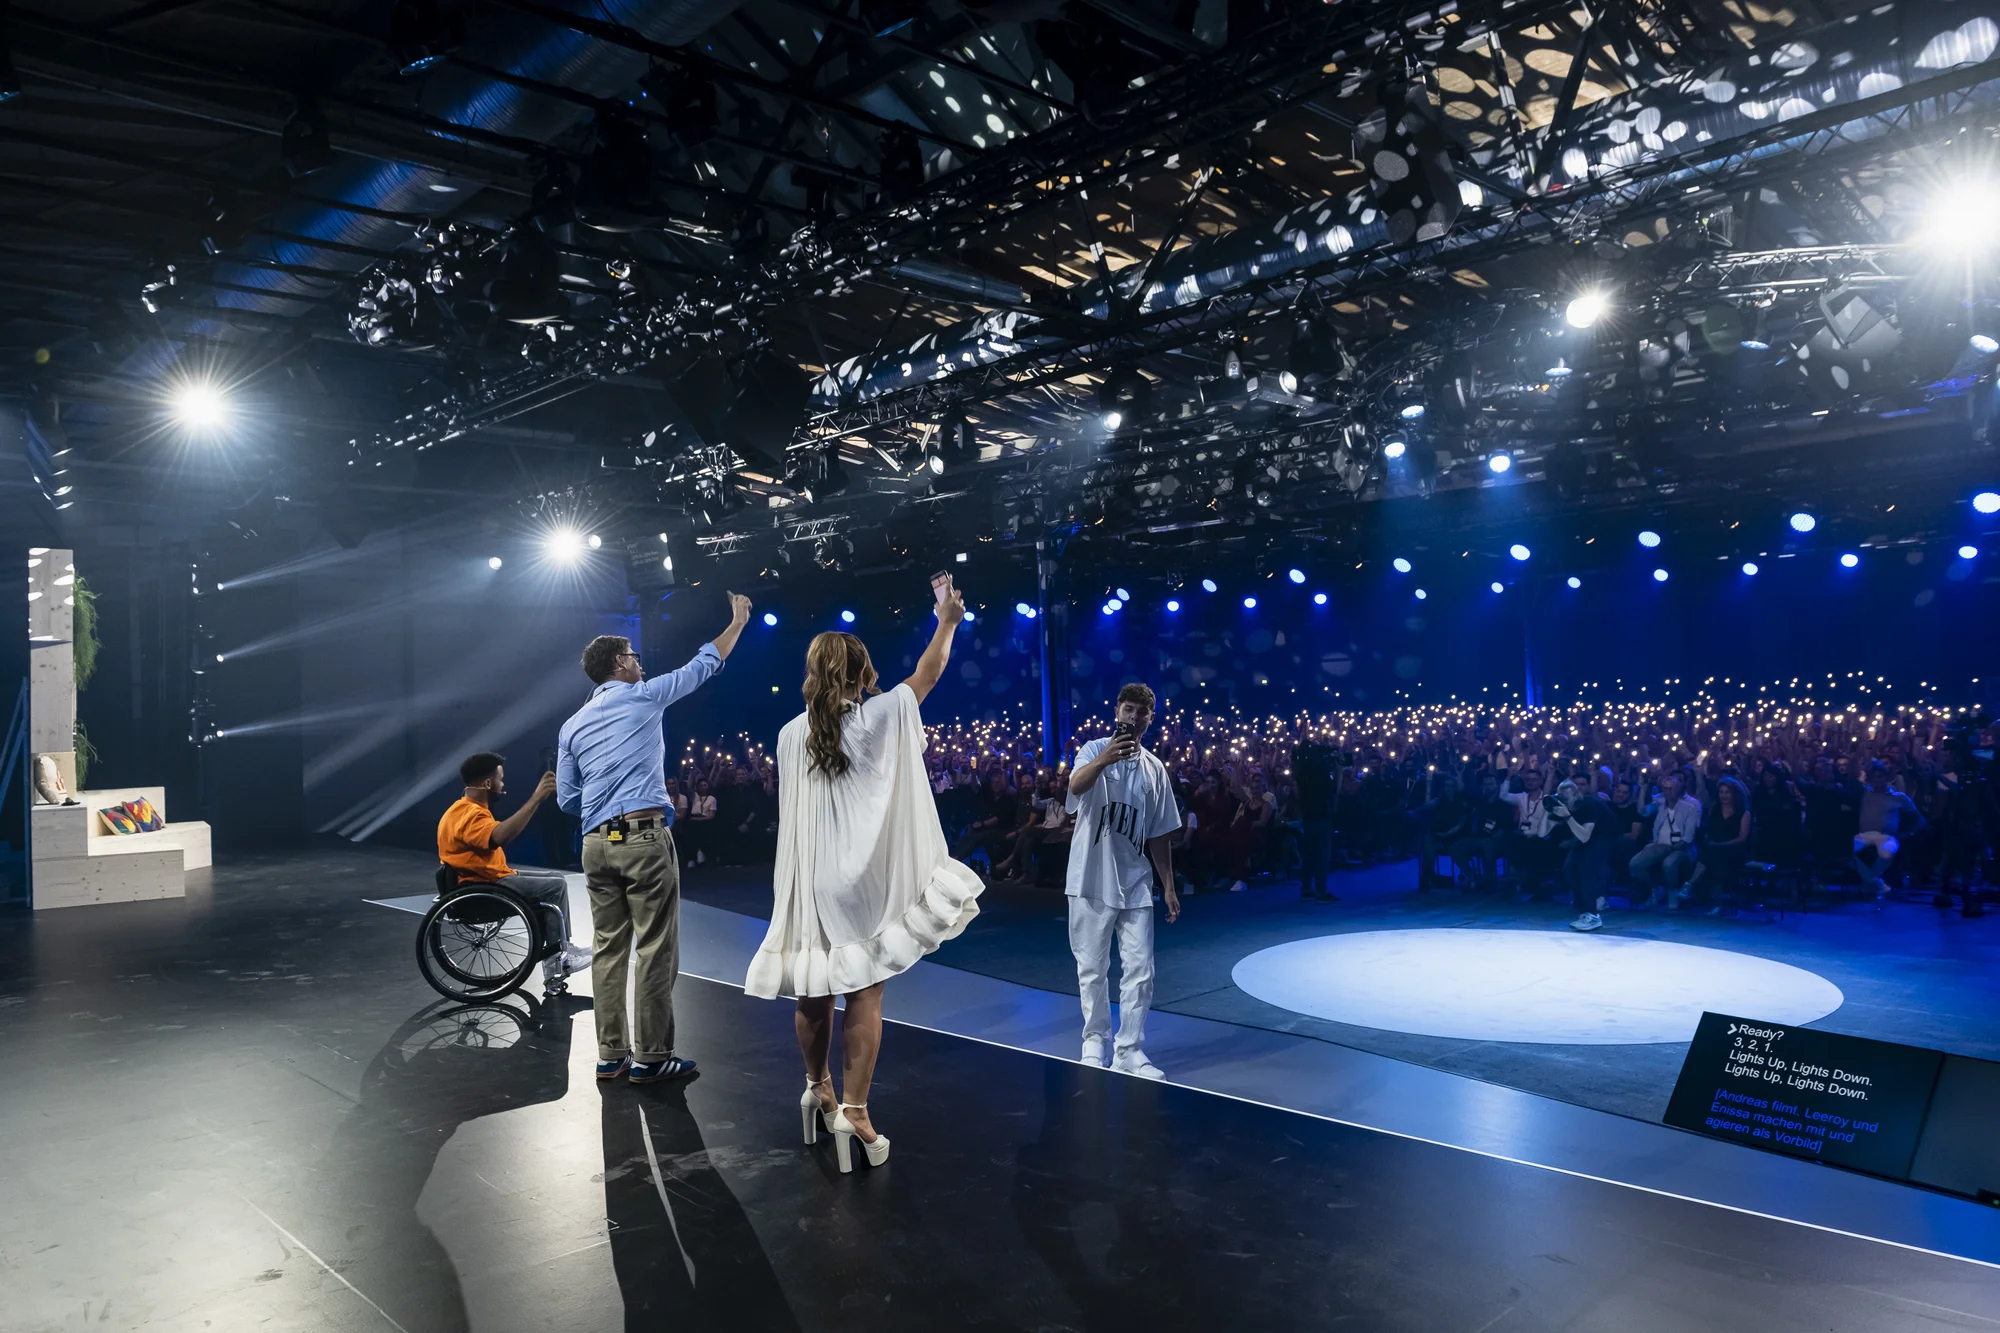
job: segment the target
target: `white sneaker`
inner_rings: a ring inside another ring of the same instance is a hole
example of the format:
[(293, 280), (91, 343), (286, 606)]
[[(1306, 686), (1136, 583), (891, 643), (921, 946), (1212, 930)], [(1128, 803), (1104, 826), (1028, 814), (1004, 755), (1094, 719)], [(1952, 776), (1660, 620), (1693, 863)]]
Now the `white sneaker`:
[(590, 946), (566, 944), (562, 956), (569, 974), (575, 974), (589, 970), (594, 956), (594, 949)]
[(1229, 891), (1233, 893), (1247, 892), (1247, 884), (1239, 880), (1232, 884)]
[(1592, 912), (1584, 912), (1569, 924), (1571, 929), (1582, 932), (1591, 932), (1601, 929), (1603, 923), (1599, 914)]
[(1109, 1064), (1108, 1045), (1104, 1037), (1092, 1035), (1085, 1037), (1082, 1046), (1081, 1063), (1102, 1068)]
[(1116, 1071), (1153, 1080), (1164, 1080), (1165, 1076), (1164, 1072), (1151, 1062), (1142, 1050), (1135, 1050), (1117, 1055), (1110, 1066)]

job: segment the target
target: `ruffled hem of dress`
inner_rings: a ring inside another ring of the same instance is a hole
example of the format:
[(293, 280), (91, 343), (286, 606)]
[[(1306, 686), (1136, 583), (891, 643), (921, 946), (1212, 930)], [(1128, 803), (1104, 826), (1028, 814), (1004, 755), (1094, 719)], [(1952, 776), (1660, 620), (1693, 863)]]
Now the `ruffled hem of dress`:
[(806, 996), (851, 994), (906, 971), (923, 957), (962, 932), (979, 911), (976, 900), (985, 886), (975, 872), (953, 859), (941, 861), (920, 895), (901, 917), (873, 938), (826, 949), (786, 949), (770, 947), (768, 940), (751, 962), (745, 985), (746, 993), (767, 999), (783, 994)]

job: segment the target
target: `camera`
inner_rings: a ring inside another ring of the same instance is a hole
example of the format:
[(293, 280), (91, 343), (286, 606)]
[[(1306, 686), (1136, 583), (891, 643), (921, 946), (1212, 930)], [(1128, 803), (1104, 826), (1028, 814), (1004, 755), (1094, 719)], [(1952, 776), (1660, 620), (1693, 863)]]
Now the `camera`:
[(1564, 804), (1560, 797), (1552, 794), (1541, 797), (1543, 808), (1550, 813), (1554, 813), (1563, 808)]

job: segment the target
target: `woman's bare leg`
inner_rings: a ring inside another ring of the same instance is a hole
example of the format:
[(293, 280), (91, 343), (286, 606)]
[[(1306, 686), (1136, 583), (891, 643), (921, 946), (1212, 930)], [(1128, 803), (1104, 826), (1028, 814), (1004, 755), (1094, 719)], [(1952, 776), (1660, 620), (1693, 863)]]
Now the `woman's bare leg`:
[(833, 996), (799, 997), (795, 1017), (795, 1030), (805, 1065), (807, 1076), (814, 1084), (813, 1090), (826, 1111), (833, 1111), (835, 1104), (828, 1064), (833, 1008)]
[[(843, 1029), (843, 1073), (841, 1101), (849, 1106), (866, 1105), (881, 1042), (881, 1002), (884, 983), (879, 982), (863, 990), (848, 994)], [(845, 1113), (863, 1142), (873, 1142), (877, 1136), (865, 1110)]]

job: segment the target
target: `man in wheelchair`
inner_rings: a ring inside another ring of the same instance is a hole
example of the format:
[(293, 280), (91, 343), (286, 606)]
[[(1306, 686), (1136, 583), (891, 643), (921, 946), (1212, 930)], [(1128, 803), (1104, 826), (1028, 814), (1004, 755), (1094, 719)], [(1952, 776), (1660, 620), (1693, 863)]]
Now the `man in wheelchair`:
[(544, 773), (532, 794), (518, 811), (505, 820), (496, 820), (491, 807), (494, 799), (505, 794), (503, 756), (485, 751), (468, 757), (459, 769), (465, 794), (446, 811), (437, 828), (439, 860), (455, 874), (459, 883), (495, 883), (540, 906), (548, 936), (561, 946), (543, 962), (544, 980), (552, 985), (590, 966), (592, 949), (569, 943), (568, 882), (560, 873), (523, 873), (512, 871), (501, 848), (524, 830), (542, 802), (555, 793), (557, 780), (553, 772)]

